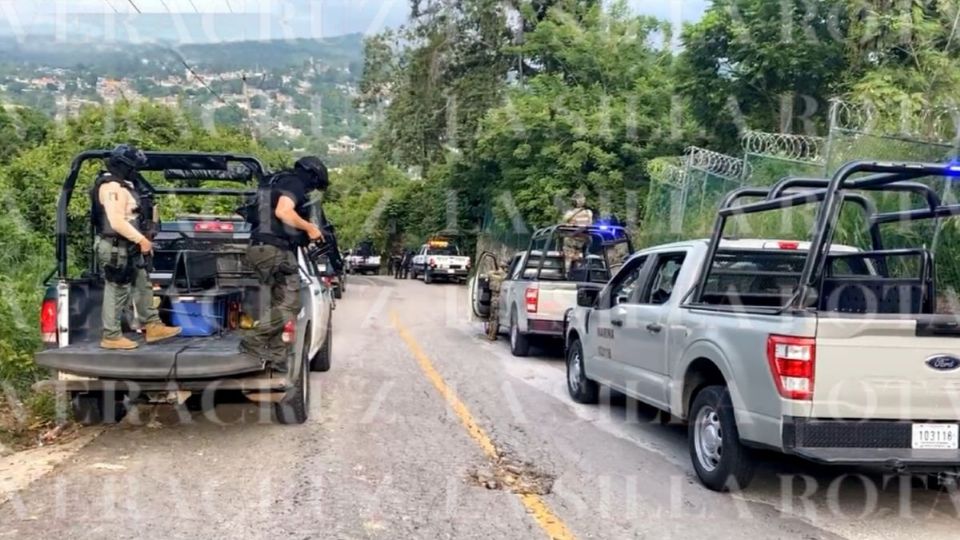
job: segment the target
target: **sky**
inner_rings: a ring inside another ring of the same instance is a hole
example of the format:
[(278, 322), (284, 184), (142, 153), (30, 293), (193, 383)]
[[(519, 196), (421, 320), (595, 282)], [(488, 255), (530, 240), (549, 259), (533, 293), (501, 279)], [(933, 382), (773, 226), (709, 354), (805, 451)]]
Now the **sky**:
[[(160, 41), (188, 43), (313, 37), (320, 38), (353, 33), (374, 34), (387, 27), (400, 26), (409, 14), (409, 0), (0, 0), (0, 35), (54, 35), (64, 41), (100, 39), (137, 42)], [(627, 0), (636, 13), (652, 15), (674, 22), (698, 20), (703, 13), (709, 0)]]

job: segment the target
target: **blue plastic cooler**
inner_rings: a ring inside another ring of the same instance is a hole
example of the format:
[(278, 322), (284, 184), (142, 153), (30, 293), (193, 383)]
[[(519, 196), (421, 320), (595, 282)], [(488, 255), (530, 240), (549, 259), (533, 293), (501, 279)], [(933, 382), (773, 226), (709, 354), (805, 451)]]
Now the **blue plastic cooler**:
[(170, 297), (171, 313), (171, 323), (182, 328), (181, 335), (187, 337), (198, 337), (211, 336), (220, 332), (229, 326), (231, 303), (239, 307), (240, 296), (239, 292), (216, 292)]

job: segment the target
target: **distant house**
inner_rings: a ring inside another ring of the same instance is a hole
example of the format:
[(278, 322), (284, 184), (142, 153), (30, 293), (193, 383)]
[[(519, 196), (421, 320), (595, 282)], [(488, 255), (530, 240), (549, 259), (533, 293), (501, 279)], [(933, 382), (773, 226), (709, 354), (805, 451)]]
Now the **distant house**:
[(328, 144), (328, 152), (333, 155), (351, 154), (368, 150), (372, 147), (366, 143), (362, 143), (351, 137), (345, 135), (340, 137), (337, 141)]

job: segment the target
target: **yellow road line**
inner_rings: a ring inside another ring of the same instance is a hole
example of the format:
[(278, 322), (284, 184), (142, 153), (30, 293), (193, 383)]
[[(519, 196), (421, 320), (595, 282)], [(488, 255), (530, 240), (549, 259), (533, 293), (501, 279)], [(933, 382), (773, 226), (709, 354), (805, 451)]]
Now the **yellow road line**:
[[(485, 431), (476, 421), (466, 406), (446, 383), (410, 332), (403, 326), (395, 312), (391, 312), (390, 316), (392, 324), (411, 352), (427, 378), (444, 398), (455, 413), (472, 439), (479, 445), (485, 455), (495, 462), (500, 459), (501, 453)], [(550, 538), (558, 540), (575, 540), (574, 536), (561, 519), (554, 514), (542, 497), (536, 494), (521, 494), (516, 494), (527, 511), (541, 528)]]

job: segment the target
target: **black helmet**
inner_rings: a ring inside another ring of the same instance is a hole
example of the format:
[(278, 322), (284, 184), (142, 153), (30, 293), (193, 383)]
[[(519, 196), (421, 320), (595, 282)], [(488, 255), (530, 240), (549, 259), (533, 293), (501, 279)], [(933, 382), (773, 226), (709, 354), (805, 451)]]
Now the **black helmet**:
[(126, 144), (121, 144), (112, 150), (110, 154), (105, 161), (105, 166), (110, 173), (123, 179), (130, 180), (131, 173), (147, 165), (147, 158), (143, 152), (134, 146)]
[(297, 160), (294, 165), (294, 169), (298, 174), (312, 182), (314, 189), (322, 190), (326, 190), (329, 185), (328, 169), (319, 158), (314, 156), (306, 156)]

